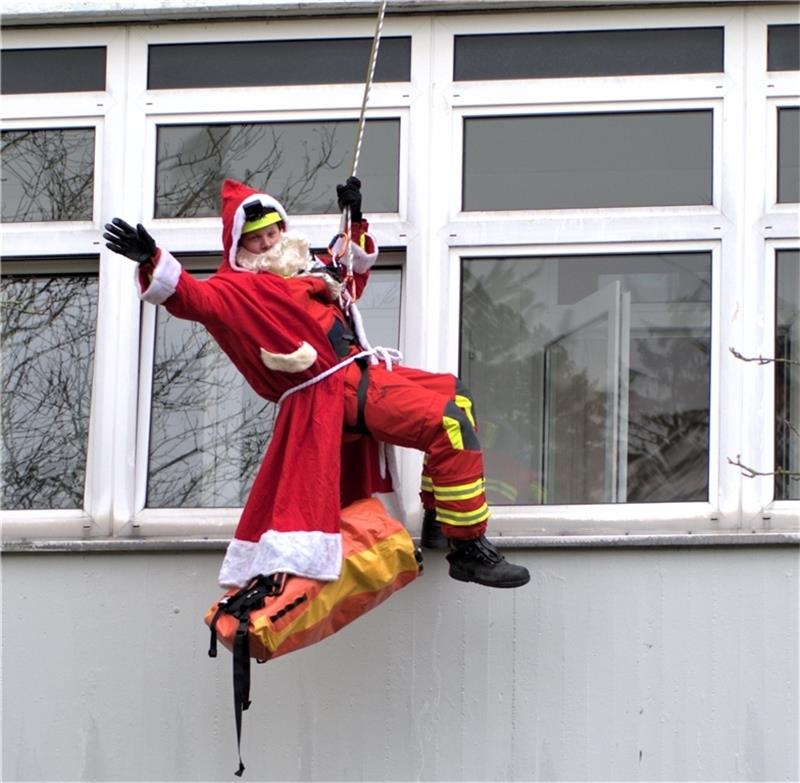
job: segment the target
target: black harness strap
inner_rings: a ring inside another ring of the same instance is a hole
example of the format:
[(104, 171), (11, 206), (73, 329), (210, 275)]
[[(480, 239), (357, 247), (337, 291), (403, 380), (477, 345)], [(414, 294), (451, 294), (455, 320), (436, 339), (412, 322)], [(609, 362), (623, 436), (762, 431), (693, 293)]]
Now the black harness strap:
[(357, 393), (357, 418), (354, 426), (346, 426), (345, 431), (358, 434), (369, 435), (370, 433), (366, 425), (365, 416), (365, 411), (369, 378), (368, 374), (369, 360), (365, 357), (360, 359), (356, 359), (355, 363), (359, 366), (361, 373)]
[(274, 574), (268, 576), (258, 575), (247, 585), (235, 593), (220, 601), (210, 624), (211, 638), (208, 653), (210, 657), (217, 657), (217, 639), (216, 626), (221, 613), (229, 614), (239, 620), (233, 643), (233, 675), (234, 707), (239, 765), (235, 775), (240, 778), (245, 769), (241, 756), (242, 712), (250, 707), (250, 665), (249, 632), (250, 612), (263, 607), (266, 597), (280, 595), (284, 590), (287, 574)]

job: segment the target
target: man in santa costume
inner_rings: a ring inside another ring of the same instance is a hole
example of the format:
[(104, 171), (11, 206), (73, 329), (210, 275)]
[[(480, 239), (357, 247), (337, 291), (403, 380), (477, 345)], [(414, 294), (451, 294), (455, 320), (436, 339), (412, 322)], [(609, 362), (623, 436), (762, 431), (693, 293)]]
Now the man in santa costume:
[[(146, 302), (164, 306), (172, 316), (202, 323), (258, 395), (280, 405), (274, 431), (220, 570), (220, 585), (242, 587), (258, 574), (289, 573), (322, 580), (337, 580), (341, 566), (340, 508), (359, 498), (392, 489), (389, 476), (383, 477), (378, 465), (378, 442), (423, 450), (425, 457), (421, 494), (428, 529), (437, 524), (449, 542), (450, 576), (492, 587), (517, 587), (529, 582), (528, 570), (508, 562), (484, 536), (489, 516), (484, 487), (483, 462), (469, 396), (453, 375), (428, 373), (391, 362), (391, 354), (368, 346), (354, 302), (362, 290), (379, 252), (361, 212), (360, 182), (353, 177), (337, 188), (340, 209), (350, 209), (351, 233), (332, 248), (333, 257), (313, 257), (304, 238), (288, 231), (288, 216), (278, 199), (229, 179), (222, 186), (223, 260), (216, 274), (205, 280), (195, 280), (167, 250), (160, 248), (141, 224), (134, 228), (118, 217), (106, 226), (107, 248), (139, 263), (136, 279), (140, 296)], [(351, 258), (347, 269), (334, 260), (344, 241), (349, 241)]]

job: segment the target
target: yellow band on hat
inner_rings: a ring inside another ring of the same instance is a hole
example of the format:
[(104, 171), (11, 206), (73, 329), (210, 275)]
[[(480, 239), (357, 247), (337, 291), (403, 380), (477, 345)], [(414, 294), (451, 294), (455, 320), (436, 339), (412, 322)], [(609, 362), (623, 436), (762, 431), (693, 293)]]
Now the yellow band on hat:
[(259, 230), (279, 222), (283, 220), (279, 212), (275, 211), (271, 211), (261, 217), (254, 220), (245, 222), (242, 229), (242, 234), (244, 234)]

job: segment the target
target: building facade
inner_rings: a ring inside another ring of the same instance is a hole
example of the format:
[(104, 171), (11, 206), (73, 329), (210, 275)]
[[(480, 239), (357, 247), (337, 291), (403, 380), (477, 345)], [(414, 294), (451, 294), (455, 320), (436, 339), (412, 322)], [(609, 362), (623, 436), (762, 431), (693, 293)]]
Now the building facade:
[[(335, 638), (259, 669), (243, 747), (252, 779), (675, 780), (798, 779), (798, 538), (800, 506), (800, 10), (795, 2), (448, 2), (389, 0), (358, 160), (366, 213), (383, 252), (361, 305), (372, 343), (399, 347), (409, 365), (458, 373), (475, 395), (496, 541), (533, 572), (532, 584), (510, 595), (450, 581), (440, 555), (429, 555), (423, 579)], [(115, 215), (140, 223), (199, 277), (215, 270), (220, 257), (219, 185), (229, 176), (266, 189), (286, 203), (294, 227), (323, 249), (339, 227), (334, 186), (352, 171), (378, 2), (139, 2), (6, 2), (2, 47), (3, 393), (3, 777), (10, 780), (224, 780), (234, 768), (228, 662), (207, 660), (202, 615), (217, 595), (216, 570), (269, 436), (275, 409), (250, 393), (202, 330), (138, 302), (131, 264), (104, 249), (101, 226)], [(398, 512), (418, 532), (420, 454), (402, 452)]]

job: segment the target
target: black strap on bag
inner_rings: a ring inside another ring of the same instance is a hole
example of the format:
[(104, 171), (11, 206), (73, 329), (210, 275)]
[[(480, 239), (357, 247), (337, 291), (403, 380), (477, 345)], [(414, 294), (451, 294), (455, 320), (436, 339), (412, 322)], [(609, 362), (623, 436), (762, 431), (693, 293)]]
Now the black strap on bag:
[(216, 628), (218, 620), (222, 613), (231, 615), (239, 621), (233, 644), (233, 677), (234, 707), (239, 765), (235, 775), (241, 777), (245, 769), (241, 756), (241, 744), (242, 712), (248, 709), (251, 703), (249, 698), (250, 684), (249, 618), (252, 611), (263, 607), (266, 596), (279, 596), (285, 588), (286, 574), (274, 574), (269, 576), (259, 575), (238, 591), (220, 601), (210, 624), (211, 639), (208, 653), (210, 657), (217, 657), (217, 637)]

